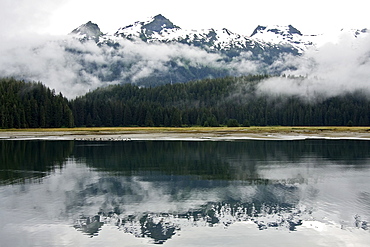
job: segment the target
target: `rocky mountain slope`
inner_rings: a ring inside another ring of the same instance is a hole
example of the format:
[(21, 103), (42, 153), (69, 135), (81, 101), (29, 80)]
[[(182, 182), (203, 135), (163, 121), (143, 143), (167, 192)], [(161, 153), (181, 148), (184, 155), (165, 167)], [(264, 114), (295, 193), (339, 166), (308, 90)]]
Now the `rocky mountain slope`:
[[(278, 74), (287, 69), (294, 70), (294, 66), (279, 62), (287, 56), (300, 56), (310, 49), (315, 49), (330, 37), (322, 34), (316, 35), (309, 35), (303, 34), (296, 28), (291, 25), (285, 26), (258, 26), (250, 36), (237, 34), (225, 28), (219, 29), (185, 30), (178, 26), (162, 15), (157, 15), (145, 21), (139, 21), (118, 29), (115, 33), (103, 33), (97, 25), (91, 22), (82, 25), (71, 32), (72, 35), (83, 43), (92, 42), (101, 49), (104, 61), (99, 63), (88, 61), (84, 62), (84, 70), (88, 73), (92, 73), (102, 81), (124, 83), (130, 82), (145, 86), (152, 86), (169, 83), (186, 82), (192, 80), (229, 76), (237, 76), (249, 74)], [(367, 29), (360, 30), (340, 30), (341, 34), (345, 32), (354, 38), (367, 34)]]
[[(316, 46), (319, 38), (329, 38), (322, 34), (310, 35), (304, 35), (296, 28), (291, 25), (285, 26), (274, 25), (270, 26), (258, 26), (250, 36), (241, 35), (233, 32), (225, 28), (219, 29), (185, 30), (174, 24), (161, 14), (150, 18), (146, 21), (139, 21), (127, 26), (120, 28), (113, 34), (103, 34), (96, 24), (89, 22), (73, 30), (71, 34), (78, 34), (82, 36), (82, 39), (90, 39), (95, 40), (99, 43), (107, 43), (107, 41), (116, 41), (121, 38), (133, 41), (140, 40), (149, 43), (157, 42), (166, 43), (178, 43), (191, 45), (204, 48), (210, 51), (222, 51), (235, 49), (244, 50), (252, 50), (258, 47), (263, 50), (267, 50), (273, 47), (276, 49), (280, 48), (286, 51), (289, 47), (293, 53), (301, 53), (311, 47)], [(367, 29), (356, 30), (340, 30), (341, 32), (346, 31), (356, 37), (362, 34), (367, 33)]]
[(305, 88), (303, 83), (293, 84), (289, 81), (270, 83), (268, 88), (275, 92), (313, 92), (307, 87), (312, 86), (321, 91), (329, 88), (332, 93), (334, 87), (353, 90), (355, 83), (362, 87), (367, 86), (370, 58), (368, 29), (334, 31), (328, 34), (307, 35), (292, 25), (284, 26), (259, 26), (249, 35), (242, 35), (225, 28), (219, 29), (185, 30), (160, 14), (145, 21), (139, 21), (129, 25), (125, 25), (113, 32), (107, 33), (96, 24), (90, 21), (76, 28), (67, 36), (22, 37), (1, 47), (0, 72), (2, 76), (20, 80), (40, 82), (70, 98), (84, 94), (99, 87), (115, 84), (131, 83), (146, 87), (172, 83), (180, 83), (207, 78), (217, 78), (229, 76), (260, 75), (281, 75), (311, 78)]
[[(236, 34), (225, 28), (220, 30), (213, 29), (199, 30), (184, 30), (160, 14), (145, 21), (139, 21), (127, 26), (120, 28), (113, 34), (104, 34), (96, 24), (89, 22), (73, 30), (71, 34), (84, 43), (92, 41), (99, 47), (104, 55), (104, 72), (98, 75), (100, 80), (107, 81), (132, 82), (144, 85), (155, 85), (169, 83), (185, 82), (198, 79), (238, 75), (254, 73), (270, 73), (265, 69), (284, 53), (299, 55), (305, 48), (305, 44), (300, 41), (300, 32), (294, 28), (281, 31), (280, 37), (286, 35), (287, 39), (281, 38), (278, 42), (272, 41), (265, 41), (262, 37), (270, 33), (270, 29), (258, 27), (251, 37)], [(93, 68), (101, 71), (102, 67), (88, 61), (83, 68), (89, 73), (94, 73)], [(84, 51), (73, 51), (79, 53)], [(239, 67), (243, 64), (244, 68)]]
[(120, 28), (113, 34), (103, 34), (96, 24), (89, 22), (72, 31), (72, 34), (78, 34), (82, 40), (87, 39), (97, 40), (99, 36), (97, 43), (103, 44), (121, 39), (125, 39), (133, 41), (142, 41), (148, 43), (153, 43), (157, 42), (166, 43), (177, 43), (190, 45), (203, 48), (209, 51), (228, 51), (232, 50), (247, 51), (254, 51), (259, 52), (262, 50), (281, 50), (284, 52), (300, 53), (314, 44), (309, 41), (307, 36), (302, 35), (300, 31), (292, 26), (258, 26), (254, 31), (251, 36), (247, 36), (234, 33), (226, 28), (220, 29), (184, 30), (178, 26), (174, 25), (171, 21), (161, 15), (157, 15), (144, 22), (139, 21), (127, 26)]

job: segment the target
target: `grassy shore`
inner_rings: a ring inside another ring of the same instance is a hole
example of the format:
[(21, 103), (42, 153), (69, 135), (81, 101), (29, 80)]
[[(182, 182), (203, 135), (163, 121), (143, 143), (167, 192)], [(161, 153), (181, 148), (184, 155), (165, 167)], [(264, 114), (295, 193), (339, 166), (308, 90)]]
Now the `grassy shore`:
[(118, 132), (151, 132), (155, 133), (170, 132), (177, 132), (181, 133), (192, 132), (229, 132), (252, 133), (275, 133), (304, 132), (309, 133), (332, 132), (355, 132), (366, 133), (370, 132), (370, 126), (362, 127), (332, 126), (321, 126), (317, 127), (307, 126), (302, 127), (282, 126), (253, 126), (251, 127), (87, 127), (65, 128), (39, 128), (17, 129), (0, 129), (0, 132), (70, 132), (90, 132), (94, 133), (105, 132), (109, 132), (113, 133)]

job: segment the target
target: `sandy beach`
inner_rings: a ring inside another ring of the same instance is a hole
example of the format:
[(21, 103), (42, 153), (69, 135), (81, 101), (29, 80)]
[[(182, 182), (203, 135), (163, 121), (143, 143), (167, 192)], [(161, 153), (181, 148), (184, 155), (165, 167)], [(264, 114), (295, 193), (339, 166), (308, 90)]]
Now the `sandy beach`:
[(206, 140), (221, 141), (244, 140), (252, 139), (257, 140), (290, 140), (313, 139), (353, 139), (370, 140), (370, 127), (270, 127), (230, 128), (223, 127), (213, 128), (204, 128), (200, 127), (194, 128), (142, 128), (138, 127), (126, 128), (83, 128), (49, 129), (5, 130), (0, 130), (0, 140), (30, 140), (34, 139), (43, 140), (79, 140), (102, 141), (123, 141), (146, 140), (185, 140), (202, 141)]

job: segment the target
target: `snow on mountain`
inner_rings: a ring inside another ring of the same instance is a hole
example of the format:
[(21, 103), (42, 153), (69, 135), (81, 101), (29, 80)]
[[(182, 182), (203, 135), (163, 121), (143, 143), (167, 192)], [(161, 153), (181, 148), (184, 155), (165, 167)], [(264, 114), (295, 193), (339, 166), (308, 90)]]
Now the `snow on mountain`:
[[(288, 63), (283, 59), (289, 59), (293, 56), (306, 56), (308, 50), (319, 51), (323, 45), (329, 41), (333, 44), (338, 41), (355, 39), (369, 34), (367, 29), (355, 30), (342, 30), (329, 34), (309, 35), (303, 34), (296, 28), (291, 25), (285, 26), (258, 26), (250, 36), (237, 34), (225, 28), (219, 29), (186, 30), (176, 25), (162, 15), (157, 15), (145, 21), (138, 21), (130, 25), (119, 28), (114, 34), (103, 34), (96, 24), (89, 22), (73, 30), (72, 34), (83, 41), (94, 40), (101, 49), (101, 57), (91, 57), (90, 53), (86, 55), (91, 63), (87, 67), (87, 73), (94, 74), (102, 81), (120, 81), (140, 83), (144, 85), (151, 85), (152, 81), (159, 82), (184, 82), (197, 79), (218, 77), (232, 75), (241, 75), (253, 73), (279, 74), (284, 71), (298, 69), (298, 62)], [(169, 51), (169, 47), (161, 44), (174, 44)], [(101, 65), (101, 70), (95, 69)], [(148, 46), (144, 44), (154, 44)]]
[(97, 42), (99, 41), (99, 37), (103, 35), (98, 25), (90, 21), (85, 24), (82, 25), (75, 29), (71, 32), (72, 35), (76, 35), (80, 40), (85, 40), (83, 41), (89, 40), (93, 40)]
[(180, 27), (176, 26), (169, 20), (160, 14), (156, 16), (149, 18), (149, 20), (142, 22), (138, 21), (131, 25), (119, 29), (113, 36), (120, 37), (130, 39), (141, 39), (145, 41), (148, 40), (160, 40), (168, 35), (181, 29)]
[(363, 29), (352, 29), (350, 30), (354, 33), (353, 34), (356, 38), (364, 35), (368, 35), (370, 31), (369, 29), (365, 28)]
[(348, 29), (334, 30), (330, 32), (320, 35), (318, 35), (315, 41), (318, 47), (325, 44), (329, 41), (335, 44), (339, 42), (344, 39), (348, 39), (353, 41), (357, 39), (357, 38), (361, 38), (364, 37), (369, 34), (369, 30), (365, 28), (366, 29)]
[(197, 46), (207, 46), (211, 50), (229, 50), (234, 48), (239, 49), (243, 49), (252, 45), (253, 45), (253, 41), (246, 36), (241, 35), (234, 33), (224, 27), (223, 29), (203, 29), (198, 31), (194, 30), (186, 31), (188, 30), (182, 30), (172, 34), (170, 40)]
[(217, 30), (213, 29), (189, 30), (185, 30), (174, 24), (162, 15), (157, 15), (144, 22), (138, 21), (131, 25), (119, 29), (111, 39), (118, 38), (126, 38), (132, 40), (141, 40), (147, 42), (155, 42), (170, 43), (177, 42), (179, 43), (197, 46), (211, 50), (226, 50), (234, 48), (243, 49), (247, 47), (254, 46), (255, 42), (248, 37), (234, 33), (225, 28)]
[(300, 31), (291, 25), (286, 26), (273, 25), (269, 26), (258, 26), (254, 31), (251, 36), (252, 38), (262, 42), (278, 45), (290, 45), (296, 48), (300, 52), (304, 52), (307, 48), (312, 46), (314, 42), (310, 41), (310, 36), (303, 35)]
[(241, 50), (250, 50), (259, 47), (261, 51), (268, 47), (276, 47), (281, 46), (285, 48), (290, 48), (294, 50), (298, 53), (304, 52), (307, 48), (313, 44), (309, 39), (309, 36), (302, 35), (300, 31), (292, 26), (258, 26), (251, 36), (241, 35), (233, 32), (225, 28), (216, 30), (217, 29), (185, 30), (175, 25), (168, 19), (161, 15), (157, 15), (142, 22), (138, 21), (131, 25), (120, 28), (110, 39), (120, 38), (124, 38), (132, 40), (141, 40), (145, 42), (154, 42), (171, 43), (175, 42), (202, 47), (208, 50), (215, 51), (236, 49)]
[(103, 34), (96, 24), (89, 22), (73, 30), (72, 34), (78, 35), (80, 39), (87, 40), (95, 40), (96, 42), (105, 43), (112, 41), (116, 41), (123, 38), (135, 41), (143, 41), (149, 43), (157, 42), (166, 43), (181, 43), (200, 47), (207, 50), (214, 51), (229, 50), (233, 49), (242, 50), (252, 50), (257, 47), (261, 50), (271, 49), (272, 48), (285, 51), (292, 50), (297, 54), (301, 54), (310, 48), (315, 48), (329, 42), (336, 42), (342, 36), (346, 34), (356, 38), (368, 34), (369, 30), (365, 29), (359, 29), (343, 30), (326, 34), (310, 35), (303, 34), (296, 28), (291, 25), (285, 26), (278, 25), (258, 26), (250, 36), (242, 35), (233, 32), (225, 28), (217, 29), (185, 30), (173, 23), (163, 15), (159, 14), (144, 21), (138, 21), (133, 24), (120, 28), (113, 34)]

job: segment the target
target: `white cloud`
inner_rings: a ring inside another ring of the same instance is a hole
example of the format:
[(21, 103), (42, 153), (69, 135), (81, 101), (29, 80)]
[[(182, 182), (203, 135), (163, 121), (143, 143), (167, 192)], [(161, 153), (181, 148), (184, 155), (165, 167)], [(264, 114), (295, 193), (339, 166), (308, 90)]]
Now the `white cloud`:
[(234, 71), (236, 75), (255, 74), (259, 72), (265, 65), (262, 62), (258, 61), (251, 60), (253, 54), (249, 51), (250, 52), (241, 52), (239, 56), (233, 58), (231, 62), (225, 66)]
[(55, 1), (45, 0), (2, 0), (0, 3), (0, 17), (1, 15), (0, 30), (2, 36), (7, 37), (13, 36), (26, 33), (31, 35), (41, 29), (45, 29), (49, 25), (49, 21), (52, 15), (54, 10), (58, 8), (67, 2), (66, 0)]
[(268, 79), (258, 87), (261, 92), (265, 92), (279, 94), (298, 95), (310, 98), (318, 94), (329, 96), (333, 96), (348, 92), (353, 92), (357, 90), (361, 90), (365, 92), (370, 92), (370, 35), (365, 35), (356, 39), (351, 36), (345, 34), (339, 38), (338, 43), (328, 43), (320, 47), (316, 50), (310, 50), (301, 57), (296, 57), (286, 56), (275, 62), (273, 66), (283, 68), (292, 66), (298, 68), (295, 70), (287, 70), (283, 72), (287, 75), (304, 76), (305, 78), (294, 79), (281, 77)]
[[(251, 61), (251, 52), (243, 52), (229, 63), (225, 63), (221, 55), (207, 52), (197, 47), (179, 44), (149, 44), (139, 41), (120, 40), (120, 47), (116, 49), (106, 46), (98, 47), (93, 41), (81, 43), (68, 36), (50, 36), (30, 33), (35, 25), (44, 25), (50, 16), (51, 8), (63, 5), (42, 0), (33, 0), (29, 2), (22, 0), (16, 0), (17, 5), (9, 13), (3, 10), (5, 18), (9, 18), (14, 15), (14, 23), (7, 24), (1, 23), (0, 27), (6, 35), (0, 41), (0, 71), (3, 76), (14, 76), (20, 79), (39, 81), (70, 98), (83, 94), (92, 89), (108, 84), (120, 82), (136, 81), (156, 73), (166, 73), (170, 71), (169, 62), (175, 62), (180, 65), (189, 65), (197, 68), (208, 67), (233, 70), (234, 75), (255, 74), (262, 70), (269, 72), (281, 70), (286, 74), (308, 76), (303, 80), (296, 81), (276, 78), (265, 81), (260, 87), (260, 91), (300, 95), (322, 93), (334, 95), (344, 91), (362, 89), (368, 89), (370, 75), (369, 68), (370, 40), (369, 36), (354, 40), (352, 36), (344, 35), (335, 43), (329, 43), (322, 46), (317, 50), (311, 50), (300, 57), (289, 55), (282, 56), (268, 67), (263, 62)], [(12, 8), (15, 3), (5, 0), (0, 4), (5, 8)], [(117, 66), (115, 73), (121, 73), (118, 79), (112, 76), (112, 66)], [(35, 3), (40, 4), (40, 8), (33, 7)]]
[[(166, 73), (172, 69), (168, 64), (172, 61), (185, 62), (194, 67), (208, 66), (220, 68), (225, 64), (219, 62), (221, 55), (212, 54), (195, 47), (179, 44), (148, 44), (144, 42), (124, 40), (119, 41), (120, 46), (115, 49), (105, 45), (99, 47), (92, 41), (82, 43), (69, 36), (57, 36), (36, 35), (32, 36), (18, 36), (18, 38), (8, 38), (0, 50), (0, 71), (3, 76), (13, 77), (30, 81), (38, 81), (70, 98), (80, 95), (98, 87), (114, 83), (134, 81), (159, 73)], [(111, 80), (116, 77), (117, 73), (122, 73), (118, 82)], [(112, 73), (112, 67), (116, 66), (116, 70)], [(101, 81), (104, 77), (107, 81)]]
[[(91, 62), (101, 62), (102, 58), (100, 54), (100, 50), (95, 48), (96, 44), (92, 45), (88, 43), (83, 45), (79, 42), (68, 37), (54, 37), (39, 35), (35, 35), (31, 37), (24, 36), (19, 39), (8, 39), (5, 46), (0, 49), (0, 71), (2, 76), (14, 77), (19, 79), (23, 79), (29, 81), (40, 81), (50, 88), (54, 89), (58, 92), (62, 92), (65, 96), (72, 97), (84, 93), (90, 88), (95, 87), (100, 84), (99, 80), (92, 74), (85, 73), (83, 65), (80, 61)], [(84, 53), (78, 54), (73, 54), (66, 51), (66, 47), (70, 49), (77, 49)]]

